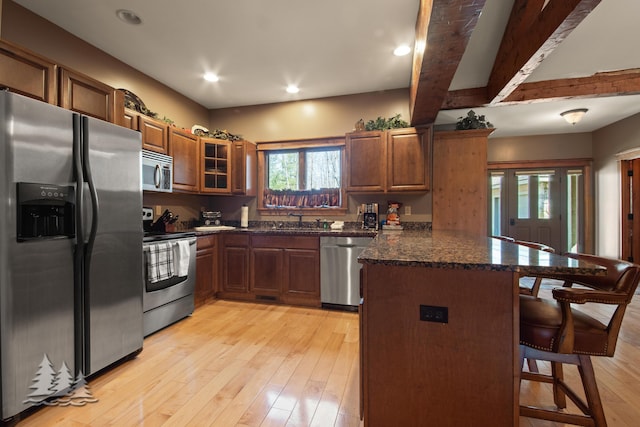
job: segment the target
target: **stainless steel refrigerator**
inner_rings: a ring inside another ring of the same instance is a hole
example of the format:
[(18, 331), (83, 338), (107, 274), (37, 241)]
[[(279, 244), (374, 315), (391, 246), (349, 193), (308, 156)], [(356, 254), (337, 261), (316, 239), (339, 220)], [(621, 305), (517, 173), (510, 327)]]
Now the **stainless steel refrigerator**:
[(0, 90), (0, 346), (2, 419), (7, 419), (51, 397), (47, 393), (61, 395), (72, 389), (71, 378), (67, 378), (67, 390), (60, 390), (61, 376), (84, 378), (142, 349), (142, 238), (141, 141), (139, 133), (13, 93)]

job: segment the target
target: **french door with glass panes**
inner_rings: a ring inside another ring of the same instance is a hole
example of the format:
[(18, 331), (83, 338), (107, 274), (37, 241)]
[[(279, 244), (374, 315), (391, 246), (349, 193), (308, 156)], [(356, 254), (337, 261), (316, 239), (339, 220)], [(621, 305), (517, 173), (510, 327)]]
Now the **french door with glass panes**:
[(489, 226), (490, 234), (510, 236), (518, 240), (532, 241), (548, 245), (560, 252), (576, 252), (582, 250), (584, 243), (581, 228), (583, 213), (582, 169), (554, 168), (542, 169), (512, 169), (490, 170)]

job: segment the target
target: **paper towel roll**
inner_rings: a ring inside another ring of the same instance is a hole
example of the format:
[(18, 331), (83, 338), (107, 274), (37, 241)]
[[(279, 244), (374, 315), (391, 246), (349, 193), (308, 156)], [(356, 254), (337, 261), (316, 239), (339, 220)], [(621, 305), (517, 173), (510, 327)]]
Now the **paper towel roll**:
[(240, 221), (242, 229), (243, 228), (247, 228), (248, 226), (248, 207), (246, 206), (242, 206), (241, 209), (241, 221)]

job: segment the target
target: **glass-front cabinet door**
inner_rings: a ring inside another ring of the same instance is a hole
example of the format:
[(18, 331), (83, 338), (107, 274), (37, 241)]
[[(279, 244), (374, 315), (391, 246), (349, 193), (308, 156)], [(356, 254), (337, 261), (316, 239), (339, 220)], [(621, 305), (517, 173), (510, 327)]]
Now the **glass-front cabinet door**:
[(230, 182), (230, 142), (224, 140), (209, 138), (200, 138), (201, 142), (201, 192), (206, 193), (231, 193)]

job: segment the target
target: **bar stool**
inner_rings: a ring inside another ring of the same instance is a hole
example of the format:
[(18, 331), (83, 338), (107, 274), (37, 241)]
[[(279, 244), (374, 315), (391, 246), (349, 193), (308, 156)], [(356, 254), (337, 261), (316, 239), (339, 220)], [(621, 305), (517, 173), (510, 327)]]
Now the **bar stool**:
[[(520, 405), (520, 416), (586, 426), (605, 427), (606, 421), (596, 382), (591, 356), (613, 356), (626, 307), (631, 301), (640, 280), (640, 266), (624, 261), (584, 254), (566, 254), (571, 258), (607, 267), (607, 274), (602, 276), (554, 275), (554, 278), (564, 280), (564, 286), (553, 290), (553, 300), (542, 299), (529, 295), (520, 295), (520, 349), (521, 379), (549, 383), (553, 385), (554, 402), (559, 410), (554, 410), (532, 406)], [(606, 324), (571, 306), (571, 304), (605, 304), (616, 307)], [(586, 397), (586, 402), (563, 380), (563, 364), (577, 365)], [(539, 373), (522, 371), (524, 358), (551, 362), (551, 375)], [(570, 413), (562, 411), (566, 406), (566, 397), (570, 398), (583, 414)], [(572, 287), (575, 283), (581, 287)]]
[[(532, 286), (527, 286), (521, 279), (520, 284), (520, 294), (535, 296), (537, 296), (539, 292), (540, 287), (542, 283), (543, 278), (541, 277), (531, 276), (534, 277), (534, 282)], [(535, 242), (519, 240), (514, 240), (514, 243), (532, 248), (546, 252), (552, 253), (556, 252), (554, 248), (550, 246), (543, 244)]]

